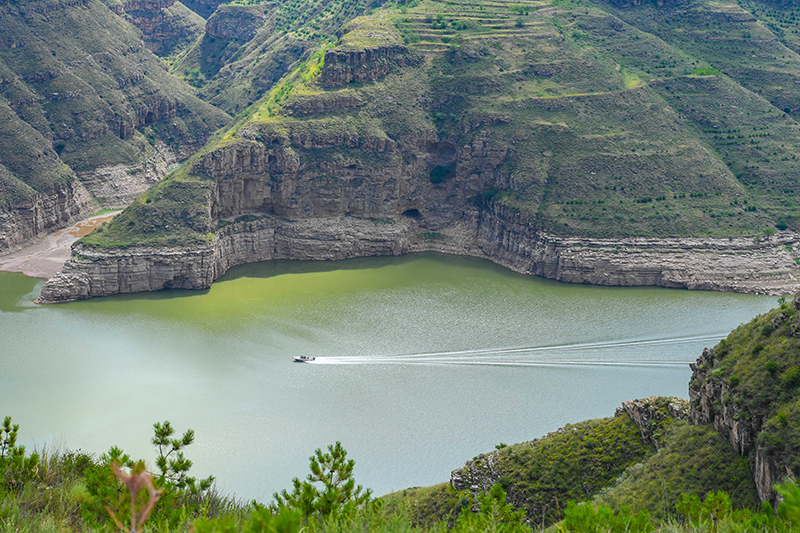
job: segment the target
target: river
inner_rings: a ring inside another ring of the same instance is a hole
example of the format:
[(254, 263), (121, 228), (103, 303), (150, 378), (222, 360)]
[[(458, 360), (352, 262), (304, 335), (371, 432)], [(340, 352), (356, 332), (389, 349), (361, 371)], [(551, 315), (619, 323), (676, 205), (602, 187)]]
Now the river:
[[(292, 477), (305, 477), (312, 450), (340, 440), (356, 463), (355, 480), (379, 493), (448, 481), (450, 471), (498, 444), (531, 440), (570, 422), (612, 415), (621, 401), (653, 395), (687, 396), (688, 363), (736, 326), (777, 305), (774, 297), (649, 288), (615, 288), (565, 284), (517, 274), (479, 259), (424, 254), (393, 258), (371, 258), (333, 262), (270, 262), (236, 267), (206, 291), (175, 291), (119, 296), (54, 306), (32, 305), (42, 281), (0, 271), (0, 416), (11, 415), (20, 426), (20, 441), (30, 448), (70, 448), (100, 454), (115, 444), (153, 464), (152, 423), (169, 419), (179, 431), (193, 427), (197, 441), (186, 450), (196, 476), (216, 475), (221, 492), (268, 502), (275, 491), (290, 487)], [(291, 363), (294, 355), (316, 355), (314, 364)]]

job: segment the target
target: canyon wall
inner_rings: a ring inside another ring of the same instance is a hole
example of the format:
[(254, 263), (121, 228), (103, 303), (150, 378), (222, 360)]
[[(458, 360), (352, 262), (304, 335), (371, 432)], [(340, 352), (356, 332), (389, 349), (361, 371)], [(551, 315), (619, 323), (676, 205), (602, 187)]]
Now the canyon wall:
[(533, 274), (565, 282), (621, 286), (653, 286), (766, 294), (782, 294), (800, 289), (796, 265), (784, 247), (784, 242), (797, 239), (795, 234), (782, 235), (757, 244), (750, 239), (643, 239), (598, 240), (555, 237), (533, 229), (521, 218), (500, 209), (483, 213), (475, 207), (452, 225), (432, 231), (416, 218), (406, 216), (381, 220), (347, 216), (295, 220), (265, 216), (253, 220), (231, 223), (218, 230), (213, 240), (206, 245), (191, 247), (140, 247), (111, 250), (93, 249), (78, 243), (74, 246), (72, 258), (61, 273), (44, 284), (39, 303), (54, 303), (114, 294), (175, 288), (204, 289), (235, 265), (274, 259), (330, 260), (431, 251), (486, 258), (520, 273)]
[(717, 431), (730, 442), (737, 454), (749, 458), (750, 467), (760, 499), (771, 504), (775, 509), (779, 501), (779, 496), (773, 487), (787, 478), (795, 478), (789, 468), (781, 465), (777, 459), (768, 455), (759, 441), (758, 437), (770, 415), (764, 412), (757, 413), (738, 397), (737, 391), (726, 380), (708, 379), (719, 366), (722, 359), (714, 350), (707, 348), (691, 367), (693, 372), (689, 390), (691, 404), (690, 421), (695, 424), (712, 424)]
[(57, 184), (52, 190), (40, 193), (31, 199), (16, 205), (8, 211), (0, 211), (0, 253), (6, 253), (75, 221), (84, 218), (100, 207), (77, 178), (65, 184)]

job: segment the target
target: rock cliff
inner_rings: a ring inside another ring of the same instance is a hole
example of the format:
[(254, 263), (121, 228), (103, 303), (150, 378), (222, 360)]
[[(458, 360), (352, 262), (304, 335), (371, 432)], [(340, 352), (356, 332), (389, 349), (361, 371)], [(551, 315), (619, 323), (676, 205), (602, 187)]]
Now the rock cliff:
[(410, 53), (408, 48), (401, 45), (394, 44), (386, 46), (379, 46), (356, 50), (347, 50), (337, 49), (327, 51), (325, 57), (325, 65), (322, 76), (322, 83), (329, 87), (337, 87), (352, 83), (363, 83), (376, 80), (390, 72), (392, 68), (416, 64), (422, 59), (418, 56)]
[(782, 482), (792, 472), (780, 466), (778, 461), (767, 456), (758, 441), (758, 436), (769, 417), (762, 415), (752, 416), (741, 403), (732, 401), (732, 388), (728, 383), (708, 379), (715, 368), (719, 367), (720, 360), (711, 349), (706, 349), (696, 362), (691, 365), (693, 371), (689, 391), (691, 402), (690, 421), (695, 424), (712, 424), (717, 431), (730, 442), (737, 454), (749, 458), (750, 467), (760, 499), (775, 507), (778, 502), (778, 495), (773, 488), (775, 484)]
[(768, 294), (781, 294), (800, 286), (790, 256), (776, 266), (776, 251), (782, 249), (782, 241), (737, 249), (726, 240), (707, 239), (688, 243), (678, 239), (640, 242), (636, 239), (599, 242), (586, 239), (563, 239), (533, 230), (499, 210), (494, 213), (479, 213), (476, 208), (451, 225), (432, 228), (413, 216), (373, 219), (350, 216), (317, 217), (297, 221), (263, 214), (257, 221), (232, 222), (217, 231), (211, 244), (194, 247), (141, 247), (113, 250), (96, 249), (77, 243), (73, 249), (73, 257), (61, 273), (47, 282), (42, 290), (38, 303), (57, 303), (90, 297), (173, 288), (199, 289), (208, 287), (231, 267), (239, 264), (276, 259), (333, 260), (366, 256), (393, 255), (426, 251), (467, 255), (486, 258), (521, 273), (533, 274), (565, 282), (627, 286), (650, 285), (669, 287)]
[(143, 45), (141, 32), (118, 15), (125, 6), (133, 12), (176, 8), (177, 3), (143, 0), (110, 8), (98, 0), (56, 0), (45, 2), (27, 1), (0, 3), (0, 201), (0, 254), (101, 207), (92, 197), (105, 207), (122, 207), (162, 177), (175, 159), (185, 159), (207, 140), (208, 135), (227, 121), (227, 115), (196, 98), (191, 88), (171, 76), (160, 61)]
[(691, 367), (693, 371), (689, 391), (691, 401), (690, 420), (696, 424), (713, 424), (719, 433), (730, 442), (737, 454), (748, 458), (760, 499), (775, 506), (779, 497), (773, 488), (776, 483), (796, 478), (800, 470), (797, 459), (798, 448), (796, 437), (799, 428), (797, 399), (800, 395), (796, 353), (799, 345), (800, 319), (800, 297), (795, 297), (793, 304), (783, 303), (779, 308), (740, 327), (713, 349), (706, 349)]
[(238, 40), (242, 45), (253, 38), (258, 30), (267, 19), (267, 6), (261, 5), (247, 6), (241, 5), (222, 5), (208, 19), (204, 28), (207, 35), (227, 41)]
[(127, 0), (118, 6), (117, 12), (142, 31), (144, 42), (148, 49), (161, 56), (171, 55), (181, 50), (196, 40), (203, 30), (204, 19), (189, 9), (181, 2), (174, 0)]
[[(516, 27), (513, 39), (503, 40), (495, 28), (471, 26), (473, 21), (410, 13), (402, 35), (392, 16), (380, 11), (353, 20), (340, 31), (337, 46), (306, 57), (231, 130), (217, 138), (163, 184), (147, 192), (109, 226), (84, 239), (62, 276), (45, 285), (41, 301), (57, 301), (147, 286), (150, 290), (173, 286), (204, 287), (235, 263), (285, 257), (324, 259), (430, 250), (484, 257), (516, 271), (574, 283), (626, 286), (644, 285), (782, 295), (800, 289), (797, 220), (770, 207), (784, 204), (769, 194), (760, 200), (738, 163), (726, 163), (737, 152), (724, 143), (725, 153), (711, 151), (713, 107), (701, 102), (704, 112), (691, 127), (667, 102), (667, 88), (626, 83), (614, 64), (598, 67), (554, 35), (556, 22)], [(668, 83), (686, 94), (741, 94), (726, 77), (674, 75)], [(214, 258), (187, 270), (150, 263), (135, 251), (164, 248), (193, 261), (200, 250)], [(774, 174), (761, 176), (789, 189), (792, 159), (786, 148), (774, 147)], [(222, 9), (213, 30), (217, 41), (248, 37), (260, 18), (238, 29), (224, 22)], [(787, 147), (799, 136), (788, 119), (749, 129), (785, 139)], [(125, 278), (139, 259), (138, 269), (155, 269), (146, 283), (126, 283)], [(560, 88), (553, 95), (531, 92), (542, 76)], [(606, 29), (626, 27), (618, 18), (598, 13)], [(763, 116), (769, 104), (748, 100), (751, 116)], [(72, 279), (88, 279), (90, 289), (68, 289)], [(440, 35), (442, 42), (416, 42), (410, 32), (429, 37)], [(475, 36), (438, 33), (445, 25), (448, 32), (475, 31)], [(555, 64), (546, 72), (530, 65)], [(263, 24), (252, 41), (264, 38)], [(614, 129), (620, 116), (631, 118)]]
[(26, 200), (16, 204), (13, 209), (6, 211), (0, 210), (0, 253), (6, 253), (12, 250), (87, 216), (100, 207), (77, 178), (63, 184), (57, 184), (51, 190), (42, 192)]

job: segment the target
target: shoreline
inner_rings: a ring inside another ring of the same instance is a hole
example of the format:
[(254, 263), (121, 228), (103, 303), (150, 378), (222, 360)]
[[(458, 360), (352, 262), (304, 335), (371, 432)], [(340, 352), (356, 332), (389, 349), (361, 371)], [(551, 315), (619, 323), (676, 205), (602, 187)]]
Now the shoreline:
[(45, 284), (37, 303), (56, 303), (116, 294), (156, 291), (163, 289), (206, 289), (232, 266), (276, 259), (309, 260), (332, 260), (374, 256), (397, 256), (415, 252), (435, 252), (484, 258), (516, 272), (565, 282), (606, 286), (652, 286), (769, 295), (786, 295), (800, 291), (800, 269), (795, 261), (794, 245), (800, 242), (800, 235), (785, 231), (755, 243), (752, 238), (594, 239), (558, 237), (530, 229), (523, 220), (489, 217), (482, 220), (463, 220), (431, 236), (430, 229), (403, 217), (390, 224), (377, 224), (368, 219), (345, 217), (291, 221), (266, 217), (258, 220), (235, 223), (219, 229), (213, 242), (192, 247), (148, 246), (104, 250), (82, 245), (75, 246), (73, 259), (65, 264), (64, 269)]
[(49, 234), (34, 243), (14, 252), (0, 256), (0, 271), (19, 273), (32, 277), (46, 280), (53, 277), (60, 272), (71, 255), (71, 245), (80, 238), (86, 235), (103, 223), (110, 221), (113, 217), (122, 212), (122, 209), (101, 213), (82, 220), (70, 226)]

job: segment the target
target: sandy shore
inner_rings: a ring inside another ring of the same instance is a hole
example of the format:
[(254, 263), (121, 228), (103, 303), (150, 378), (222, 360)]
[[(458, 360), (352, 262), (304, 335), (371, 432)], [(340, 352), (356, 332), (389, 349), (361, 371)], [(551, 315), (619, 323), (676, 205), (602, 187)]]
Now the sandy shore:
[(86, 235), (104, 222), (108, 222), (121, 211), (114, 211), (87, 218), (70, 227), (62, 229), (21, 250), (0, 257), (0, 271), (17, 272), (33, 277), (48, 279), (58, 273), (69, 258), (71, 253), (71, 245), (81, 237)]

